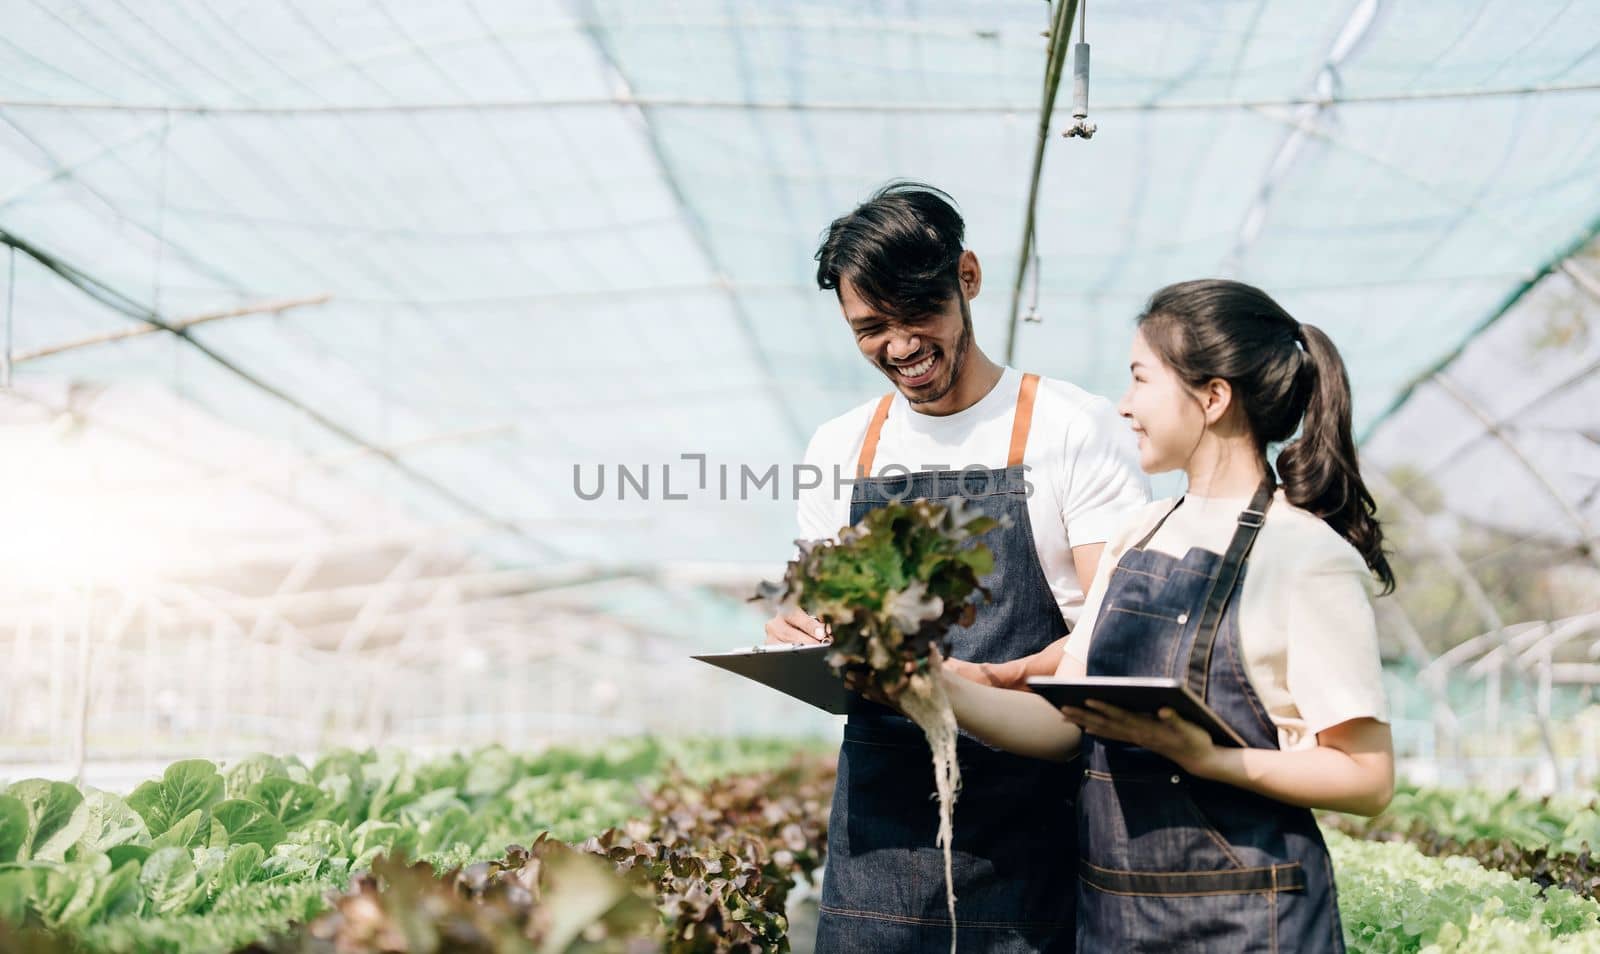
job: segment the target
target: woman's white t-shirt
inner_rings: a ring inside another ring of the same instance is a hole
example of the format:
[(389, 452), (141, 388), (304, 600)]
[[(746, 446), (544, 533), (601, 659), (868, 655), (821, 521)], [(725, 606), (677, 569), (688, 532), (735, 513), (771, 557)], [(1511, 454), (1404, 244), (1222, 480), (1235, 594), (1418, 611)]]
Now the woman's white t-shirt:
[[(1318, 732), (1355, 718), (1388, 719), (1372, 598), (1375, 582), (1360, 553), (1317, 516), (1288, 503), (1279, 489), (1251, 552), (1239, 597), (1238, 628), (1247, 677), (1278, 731), (1283, 750), (1314, 747)], [(1180, 557), (1192, 547), (1224, 553), (1249, 498), (1189, 497), (1170, 515), (1145, 548)], [(1084, 603), (1082, 621), (1066, 645), (1066, 652), (1080, 661), (1088, 659), (1094, 627), (1114, 565), (1176, 502), (1170, 498), (1147, 505), (1111, 537)]]

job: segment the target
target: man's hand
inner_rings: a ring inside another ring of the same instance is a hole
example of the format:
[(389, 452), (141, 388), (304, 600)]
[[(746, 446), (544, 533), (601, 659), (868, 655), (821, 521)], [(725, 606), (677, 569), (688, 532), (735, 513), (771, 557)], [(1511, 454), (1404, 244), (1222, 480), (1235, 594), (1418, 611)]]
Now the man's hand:
[(832, 637), (827, 634), (824, 624), (795, 607), (782, 615), (773, 617), (765, 624), (766, 644), (777, 644), (815, 645), (830, 642)]

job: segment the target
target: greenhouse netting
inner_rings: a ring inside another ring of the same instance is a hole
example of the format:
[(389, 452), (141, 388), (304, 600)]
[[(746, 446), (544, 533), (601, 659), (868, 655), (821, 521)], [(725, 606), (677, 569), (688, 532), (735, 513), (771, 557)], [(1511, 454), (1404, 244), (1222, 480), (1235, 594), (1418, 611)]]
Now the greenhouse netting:
[[(1588, 884), (1566, 904), (1487, 872), (1471, 891), (1545, 920), (1486, 927), (1465, 907), (1401, 936), (1381, 900), (1439, 875), (1437, 859), (1366, 855), (1408, 838), (1441, 856), (1515, 829), (1521, 849), (1578, 857), (1600, 772), (1600, 6), (1567, 0), (984, 1), (506, 0), (237, 3), (6, 0), (0, 27), (0, 783), (39, 777), (0, 805), (0, 950), (12, 924), (81, 929), (94, 950), (236, 949), (263, 936), (252, 924), (306, 922), (382, 849), (449, 868), (531, 841), (541, 826), (572, 842), (638, 815), (636, 787), (651, 787), (656, 821), (697, 788), (735, 829), (764, 813), (804, 892), (819, 876), (831, 768), (778, 769), (792, 749), (833, 748), (842, 719), (690, 658), (760, 643), (772, 607), (751, 598), (795, 556), (804, 457), (818, 426), (881, 395), (888, 385), (818, 283), (817, 247), (830, 223), (897, 178), (935, 184), (958, 204), (983, 280), (970, 305), (976, 345), (999, 364), (1063, 380), (1115, 401), (1128, 385), (1130, 341), (1151, 292), (1174, 281), (1215, 276), (1257, 285), (1336, 344), (1349, 371), (1354, 432), (1400, 586), (1374, 603), (1397, 770), (1406, 788), (1381, 824), (1328, 823), (1340, 870), (1367, 871), (1342, 908), (1348, 935), (1381, 950), (1506, 950), (1600, 928), (1588, 860), (1539, 882)], [(261, 787), (317, 803), (256, 839), (278, 908), (157, 937), (155, 912), (205, 919), (229, 889), (253, 883), (229, 814), (152, 822), (130, 791), (166, 769), (171, 788), (264, 805)], [(44, 821), (50, 804), (73, 818), (79, 787), (128, 795), (95, 818), (138, 812), (141, 898), (109, 869), (77, 905), (66, 870), (139, 854)], [(210, 839), (182, 891), (148, 891), (153, 852)], [(787, 936), (781, 894), (746, 909), (770, 946)], [(1153, 479), (1158, 497), (1184, 491), (1171, 473)]]

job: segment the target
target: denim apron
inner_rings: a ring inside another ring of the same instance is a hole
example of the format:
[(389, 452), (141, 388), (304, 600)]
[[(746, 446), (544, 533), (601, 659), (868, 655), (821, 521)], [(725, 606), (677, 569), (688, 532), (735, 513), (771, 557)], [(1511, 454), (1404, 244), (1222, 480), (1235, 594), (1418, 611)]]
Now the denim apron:
[[(898, 712), (857, 697), (845, 727), (832, 806), (816, 948), (819, 954), (947, 951), (950, 939), (942, 849), (936, 848), (937, 808), (930, 750), (920, 729)], [(1075, 818), (1072, 800), (1079, 767), (1028, 759), (993, 749), (964, 733), (956, 749), (963, 780), (953, 818), (953, 873), (959, 948), (975, 952), (1071, 952), (1075, 934)], [(992, 594), (970, 627), (952, 629), (952, 657), (978, 662), (1004, 662), (1035, 653), (1063, 636), (1067, 629), (1038, 558), (1028, 512), (1022, 460), (1038, 376), (1024, 375), (1014, 420), (1007, 468), (928, 471), (867, 479), (881, 427), (893, 395), (883, 397), (871, 422), (858, 464), (850, 512), (851, 523), (893, 500), (965, 498), (989, 516), (1010, 516), (1012, 523), (980, 538), (995, 556), (994, 570), (981, 581)]]
[[(1331, 862), (1312, 812), (1231, 785), (1190, 777), (1172, 762), (1145, 749), (1085, 735), (1080, 827), (1079, 948), (1087, 952), (1225, 951), (1231, 954), (1344, 951)], [(1236, 598), (1251, 548), (1271, 502), (1274, 485), (1269, 475), (1241, 516), (1225, 555), (1192, 547), (1181, 559), (1144, 549), (1181, 500), (1118, 562), (1109, 581), (1086, 661), (1089, 675), (1179, 677), (1253, 748), (1278, 749), (1278, 733), (1246, 677), (1239, 640)]]

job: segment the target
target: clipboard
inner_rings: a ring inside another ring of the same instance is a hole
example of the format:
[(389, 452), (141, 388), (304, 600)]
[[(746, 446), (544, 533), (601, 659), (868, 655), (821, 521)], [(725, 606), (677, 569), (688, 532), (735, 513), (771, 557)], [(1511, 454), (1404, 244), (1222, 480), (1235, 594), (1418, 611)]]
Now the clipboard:
[(827, 644), (809, 645), (764, 645), (724, 653), (696, 654), (693, 658), (763, 684), (831, 714), (848, 714), (851, 693), (827, 664), (826, 657), (831, 646)]
[(1217, 745), (1246, 748), (1245, 741), (1179, 679), (1158, 677), (1085, 677), (1070, 678), (1029, 677), (1028, 687), (1058, 708), (1068, 705), (1083, 709), (1085, 701), (1093, 699), (1130, 711), (1153, 716), (1161, 708), (1170, 707), (1180, 716), (1208, 731)]

